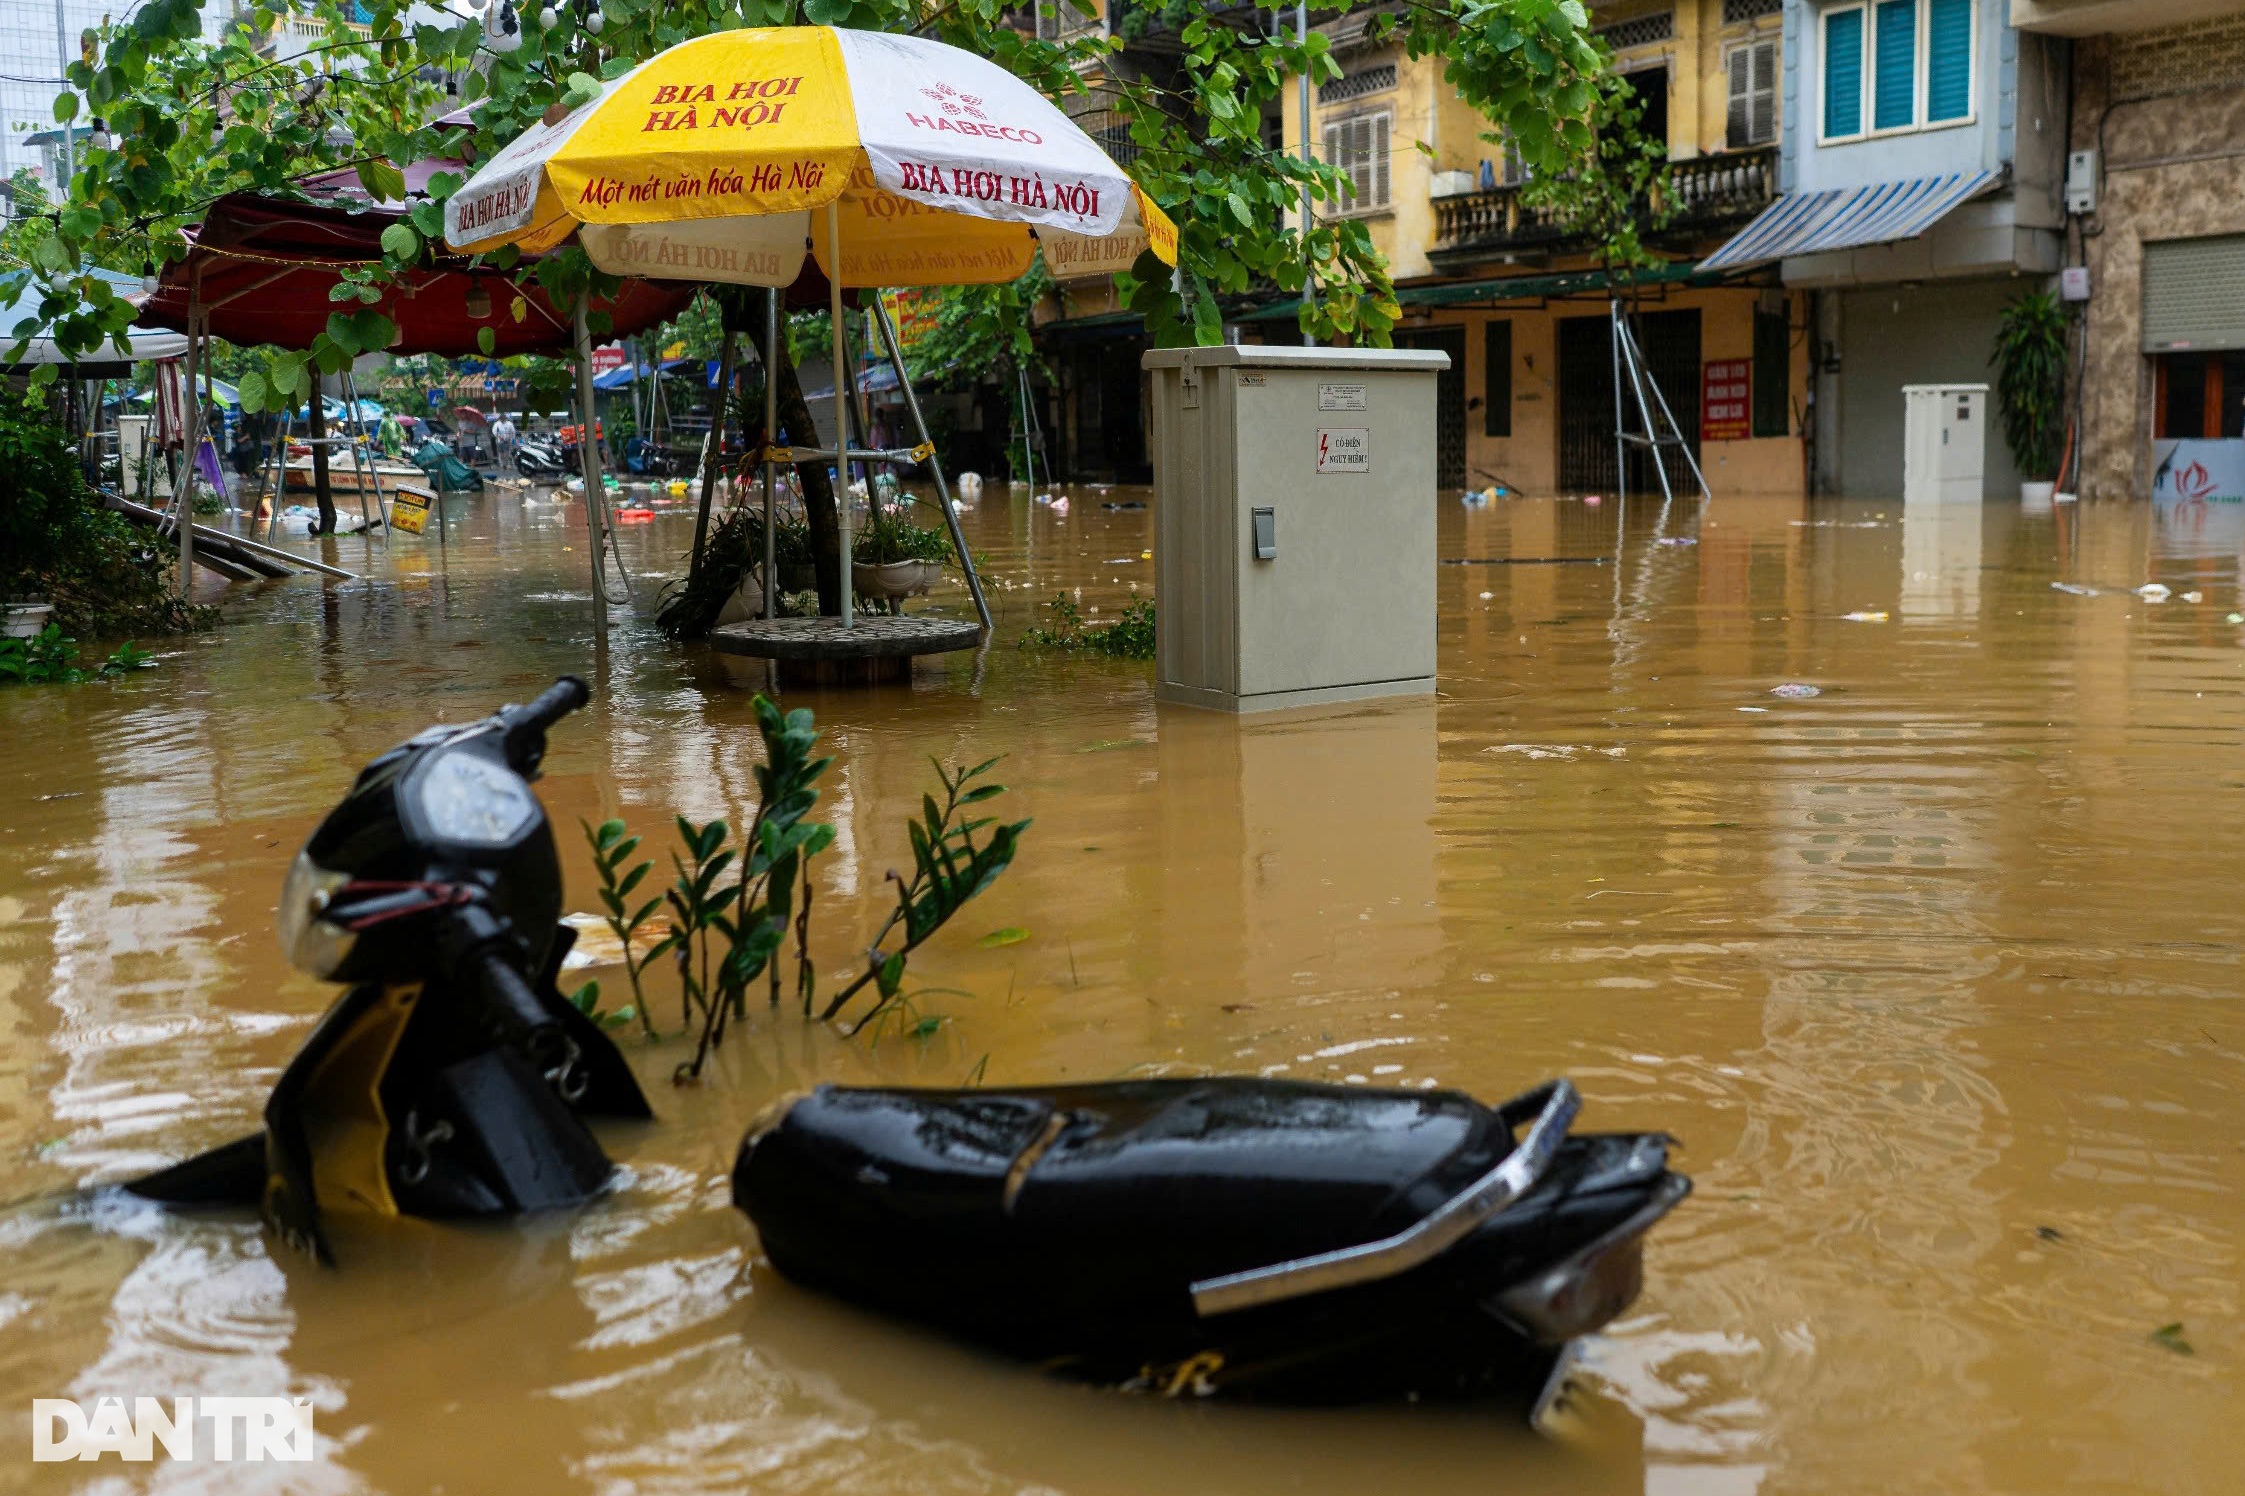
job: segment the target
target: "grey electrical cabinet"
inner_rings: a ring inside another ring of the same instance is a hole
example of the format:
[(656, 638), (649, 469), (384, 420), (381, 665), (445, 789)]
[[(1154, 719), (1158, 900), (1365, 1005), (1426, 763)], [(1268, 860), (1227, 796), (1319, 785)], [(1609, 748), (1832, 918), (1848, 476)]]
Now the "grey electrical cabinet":
[(1241, 712), (1434, 691), (1435, 672), (1436, 375), (1449, 366), (1443, 352), (1229, 345), (1149, 351), (1141, 363), (1152, 375), (1158, 698)]

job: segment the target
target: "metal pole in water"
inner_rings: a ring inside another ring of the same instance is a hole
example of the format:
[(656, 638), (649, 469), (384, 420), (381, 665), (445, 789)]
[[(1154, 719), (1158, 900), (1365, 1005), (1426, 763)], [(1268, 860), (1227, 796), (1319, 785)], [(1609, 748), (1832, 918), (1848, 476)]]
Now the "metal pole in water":
[[(931, 451), (928, 461), (934, 475), (945, 520), (978, 614), (985, 640), (989, 638), (993, 628), (991, 615), (947, 485), (940, 456)], [(877, 294), (875, 303), (883, 344), (896, 373), (919, 442), (933, 448), (932, 442), (915, 392), (906, 370), (898, 337), (883, 300)]]
[(846, 362), (841, 281), (842, 259), (839, 201), (828, 204), (830, 305), (834, 377), (833, 404), (836, 468), (835, 489), (839, 543), (839, 594), (842, 626), (854, 627), (854, 612), (847, 454), (848, 402), (854, 398), (854, 383)]
[(722, 442), (734, 361), (735, 335), (727, 330), (722, 341), (714, 413), (705, 443), (701, 488), (694, 542), (690, 560), (689, 585), (699, 579), (717, 479), (722, 466)]
[(589, 561), (596, 650), (605, 654), (608, 643), (608, 608), (603, 571), (603, 537), (599, 503), (601, 474), (595, 434), (591, 357), (592, 349), (587, 316), (590, 297), (589, 287), (578, 297), (574, 314), (575, 347), (578, 357), (577, 380), (580, 409), (580, 466), (585, 486), (585, 505), (590, 555)]
[(767, 619), (776, 619), (779, 584), (776, 572), (775, 496), (776, 466), (772, 453), (777, 436), (777, 397), (775, 372), (779, 358), (781, 288), (766, 288), (766, 339), (764, 359), (764, 428), (762, 474), (764, 509), (764, 612)]

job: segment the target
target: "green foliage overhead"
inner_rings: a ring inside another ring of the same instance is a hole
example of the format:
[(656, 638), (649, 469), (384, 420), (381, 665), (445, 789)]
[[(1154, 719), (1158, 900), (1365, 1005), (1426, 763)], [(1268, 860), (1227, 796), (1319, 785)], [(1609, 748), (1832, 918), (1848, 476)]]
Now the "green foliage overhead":
[[(674, 44), (713, 30), (804, 22), (926, 35), (986, 57), (1057, 100), (1098, 87), (1130, 128), (1136, 181), (1179, 223), (1181, 264), (1175, 277), (1146, 257), (1122, 286), (1160, 342), (1214, 341), (1222, 336), (1219, 298), (1263, 286), (1316, 293), (1302, 306), (1305, 331), (1384, 344), (1398, 314), (1388, 270), (1361, 218), (1328, 216), (1304, 231), (1293, 215), (1305, 191), (1328, 210), (1346, 206), (1347, 182), (1339, 170), (1263, 144), (1262, 115), (1301, 73), (1320, 81), (1340, 75), (1323, 34), (1297, 42), (1283, 7), (1198, 11), (1167, 0), (1112, 0), (1113, 37), (1090, 31), (1059, 44), (1023, 32), (1011, 0), (722, 0), (607, 0), (597, 37), (569, 20), (549, 30), (526, 23), (517, 50), (498, 56), (483, 47), (479, 25), (417, 23), (399, 0), (347, 8), (333, 0), (257, 0), (216, 42), (203, 38), (202, 0), (153, 0), (89, 34), (55, 114), (105, 120), (104, 145), (82, 137), (75, 176), (20, 262), (0, 270), (0, 294), (42, 284), (38, 316), (69, 351), (120, 338), (133, 312), (86, 264), (146, 272), (185, 253), (178, 231), (226, 191), (282, 192), (309, 171), (350, 167), (373, 196), (403, 201), (402, 164), (446, 152), (431, 121), (448, 100), (438, 80), (451, 77), (474, 110), (473, 159), (486, 159), (555, 105), (580, 103), (599, 85)], [(1415, 57), (1439, 57), (1445, 77), (1540, 174), (1555, 176), (1590, 149), (1594, 82), (1602, 63), (1579, 0), (1421, 0), (1372, 24)], [(459, 180), (441, 173), (405, 224), (383, 236), (384, 260), (338, 285), (339, 313), (311, 348), (275, 357), (257, 393), (277, 401), (301, 398), (312, 370), (333, 374), (392, 334), (385, 307), (393, 278), (426, 258), (442, 236), (441, 203)], [(525, 270), (561, 304), (614, 285), (572, 250)], [(1160, 35), (1172, 66), (1134, 77), (1108, 65), (1127, 37)], [(281, 23), (325, 36), (290, 61), (268, 60), (259, 45)]]

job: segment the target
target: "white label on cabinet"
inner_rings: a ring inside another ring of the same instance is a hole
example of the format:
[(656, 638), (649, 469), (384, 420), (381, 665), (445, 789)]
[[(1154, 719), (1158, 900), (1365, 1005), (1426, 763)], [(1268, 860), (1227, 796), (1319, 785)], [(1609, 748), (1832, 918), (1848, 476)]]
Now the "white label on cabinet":
[(1319, 388), (1319, 410), (1324, 411), (1344, 411), (1355, 412), (1368, 410), (1368, 395), (1367, 386), (1363, 384), (1321, 384)]
[(1366, 474), (1370, 473), (1369, 428), (1319, 428), (1317, 432), (1316, 471), (1320, 473), (1343, 473)]

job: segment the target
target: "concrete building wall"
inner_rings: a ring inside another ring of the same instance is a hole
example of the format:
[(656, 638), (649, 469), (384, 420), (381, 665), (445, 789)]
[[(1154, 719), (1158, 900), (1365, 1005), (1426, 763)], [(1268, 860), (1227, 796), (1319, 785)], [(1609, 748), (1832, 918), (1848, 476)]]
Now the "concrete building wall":
[[(1840, 370), (1825, 380), (1821, 397), (1834, 403), (1821, 438), (1831, 445), (1825, 483), (1834, 491), (1848, 497), (1902, 498), (1904, 385), (1946, 383), (1993, 383), (1989, 360), (2001, 307), (2020, 292), (2042, 284), (2030, 277), (2004, 277), (1977, 280), (1929, 282), (1823, 292), (1842, 356)], [(1984, 495), (1991, 498), (2017, 497), (2019, 480), (2016, 467), (1992, 419), (1988, 424)]]
[(2159, 30), (2085, 39), (2075, 44), (2073, 145), (2102, 153), (2099, 210), (2086, 224), (2073, 259), (2089, 268), (2092, 290), (2085, 323), (2086, 351), (2081, 396), (2081, 491), (2090, 497), (2149, 497), (2154, 375), (2152, 360), (2142, 352), (2142, 246), (2153, 241), (2245, 233), (2245, 16), (2232, 15)]

